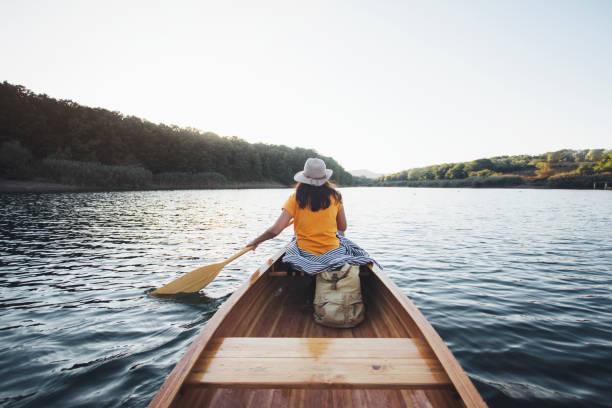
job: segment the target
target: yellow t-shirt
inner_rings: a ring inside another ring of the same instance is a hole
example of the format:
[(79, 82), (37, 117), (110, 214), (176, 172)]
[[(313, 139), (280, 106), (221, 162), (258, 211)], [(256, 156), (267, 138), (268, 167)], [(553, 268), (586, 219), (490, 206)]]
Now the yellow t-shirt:
[(338, 212), (342, 207), (342, 203), (337, 201), (331, 196), (332, 203), (328, 208), (319, 210), (315, 212), (311, 211), (309, 207), (304, 208), (300, 208), (296, 200), (296, 194), (293, 193), (282, 208), (289, 212), (294, 219), (294, 232), (296, 236), (298, 247), (315, 255), (319, 255), (339, 247), (339, 239), (336, 237), (337, 227), (336, 217)]

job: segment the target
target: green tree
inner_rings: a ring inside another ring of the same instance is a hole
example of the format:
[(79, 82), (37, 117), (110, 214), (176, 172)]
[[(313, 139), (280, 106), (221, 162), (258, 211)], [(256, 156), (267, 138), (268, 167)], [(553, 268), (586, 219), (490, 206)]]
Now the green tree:
[(590, 175), (594, 173), (595, 172), (594, 167), (593, 165), (589, 163), (590, 164), (582, 164), (576, 169), (576, 173), (580, 175)]
[(445, 179), (446, 177), (447, 172), (451, 169), (453, 165), (451, 164), (443, 164), (436, 166), (432, 166), (434, 167), (433, 171), (434, 177), (436, 180)]
[(554, 171), (551, 166), (550, 163), (546, 162), (540, 162), (535, 166), (537, 167), (536, 174), (537, 178), (544, 179), (548, 178), (554, 174)]
[(595, 172), (603, 172), (612, 171), (612, 152), (609, 152), (606, 156), (602, 157), (602, 159), (598, 162), (594, 168)]
[(590, 149), (586, 156), (586, 160), (593, 162), (596, 162), (601, 160), (604, 156), (604, 149)]
[(22, 146), (19, 141), (8, 141), (2, 143), (0, 146), (0, 174), (10, 178), (20, 178), (20, 176), (28, 176), (29, 165), (32, 159), (32, 155), (29, 150)]
[(549, 163), (572, 162), (574, 161), (574, 151), (569, 149), (563, 149), (561, 150), (547, 153), (546, 158)]
[(473, 171), (468, 173), (469, 177), (480, 177), (482, 178), (491, 177), (499, 174), (491, 170), (487, 169), (482, 169), (484, 170), (477, 171)]
[(478, 171), (486, 169), (493, 169), (493, 162), (489, 159), (484, 158), (482, 159), (478, 159), (468, 163), (464, 166), (465, 171), (467, 172), (474, 171)]
[(459, 179), (466, 178), (467, 174), (465, 170), (465, 164), (463, 163), (457, 163), (451, 168), (447, 171), (446, 175), (445, 175), (447, 179)]

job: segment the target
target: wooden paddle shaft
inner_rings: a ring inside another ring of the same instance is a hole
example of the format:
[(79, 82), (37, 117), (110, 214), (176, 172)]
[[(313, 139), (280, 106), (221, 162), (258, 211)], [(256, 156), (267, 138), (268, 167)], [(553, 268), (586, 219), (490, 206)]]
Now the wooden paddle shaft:
[(255, 248), (253, 247), (255, 246), (247, 246), (241, 251), (233, 256), (227, 260), (222, 263), (227, 264), (228, 264), (234, 260), (241, 256), (247, 252)]

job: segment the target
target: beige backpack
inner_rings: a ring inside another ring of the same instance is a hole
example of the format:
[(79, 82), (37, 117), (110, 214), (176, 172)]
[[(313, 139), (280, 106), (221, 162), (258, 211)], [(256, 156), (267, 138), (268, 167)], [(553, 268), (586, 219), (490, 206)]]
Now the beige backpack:
[(359, 272), (359, 266), (346, 264), (339, 270), (322, 272), (316, 275), (316, 285), (314, 303), (314, 319), (316, 323), (329, 327), (344, 328), (354, 327), (364, 320), (365, 310), (362, 299)]

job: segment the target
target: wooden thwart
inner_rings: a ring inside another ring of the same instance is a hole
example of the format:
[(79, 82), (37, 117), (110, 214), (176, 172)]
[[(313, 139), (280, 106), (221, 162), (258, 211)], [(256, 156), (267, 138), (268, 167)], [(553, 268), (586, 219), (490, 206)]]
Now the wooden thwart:
[(187, 384), (194, 386), (210, 386), (228, 388), (240, 387), (249, 388), (437, 388), (450, 386), (450, 380), (426, 343), (419, 339), (407, 338), (261, 338), (235, 337), (214, 339), (209, 344), (200, 357), (187, 379)]

